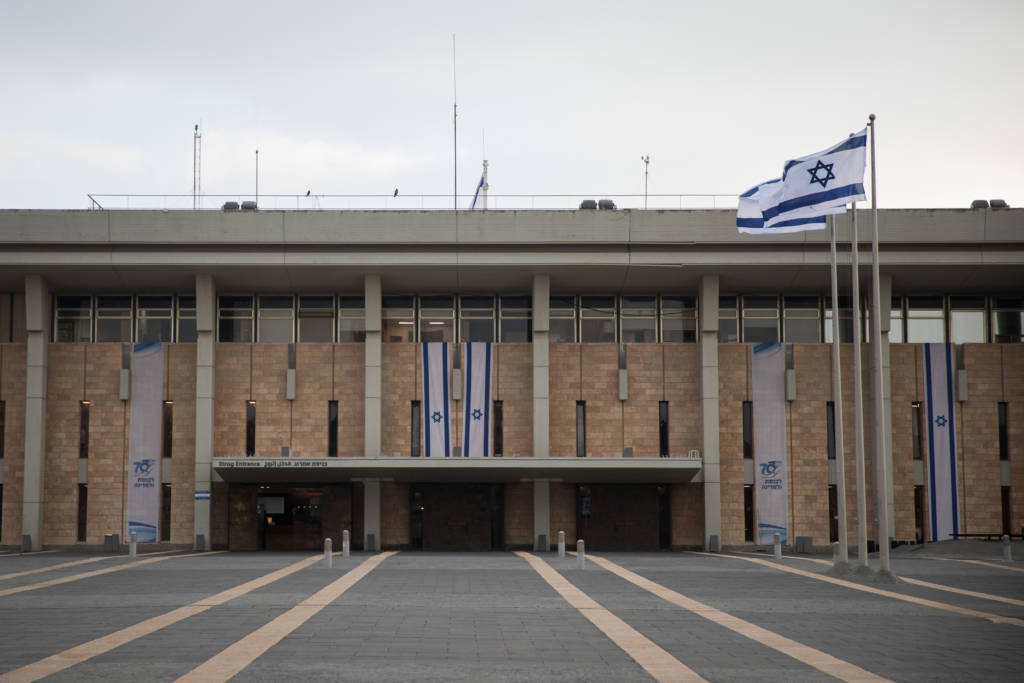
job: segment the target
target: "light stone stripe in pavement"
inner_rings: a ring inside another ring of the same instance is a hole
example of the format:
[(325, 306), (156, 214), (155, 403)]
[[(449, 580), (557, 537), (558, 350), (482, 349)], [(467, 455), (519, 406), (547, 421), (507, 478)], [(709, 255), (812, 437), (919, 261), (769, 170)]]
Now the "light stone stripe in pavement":
[[(50, 566), (5, 574), (0, 574), (0, 580), (35, 574), (69, 567), (98, 562), (103, 560), (119, 558), (124, 559), (128, 557), (124, 555), (106, 555), (104, 556), (96, 557), (51, 565)], [(169, 554), (180, 551), (173, 550), (169, 551), (162, 551), (151, 553), (147, 553), (146, 556), (152, 556)]]
[(166, 627), (246, 594), (296, 572), (322, 560), (322, 555), (317, 554), (216, 594), (101, 637), (1, 675), (0, 683), (19, 683), (36, 680), (51, 675), (155, 632)]
[(10, 552), (0, 553), (0, 557), (18, 557), (31, 556), (43, 554), (48, 554), (62, 552), (59, 550), (53, 549), (55, 550), (48, 550), (25, 552), (12, 551)]
[(931, 558), (934, 559), (949, 561), (953, 561), (969, 563), (989, 567), (993, 567), (1006, 570), (1024, 573), (1024, 568), (1014, 567), (1003, 564), (978, 560), (951, 558)]
[(522, 558), (567, 601), (658, 681), (704, 681), (701, 676), (599, 604), (539, 558), (526, 552), (517, 551), (515, 554)]
[(856, 590), (963, 615), (981, 618), (997, 623), (1019, 626), (1024, 626), (1024, 620), (1013, 617), (1007, 617), (992, 613), (960, 607), (954, 605), (864, 585), (842, 579), (803, 570), (783, 565), (776, 562), (750, 557), (744, 557), (733, 554), (717, 554), (689, 551), (695, 554), (721, 558), (729, 558), (762, 565), (775, 569), (842, 586)]
[(370, 557), (342, 576), (302, 602), (230, 646), (177, 680), (182, 681), (227, 681), (248, 666), (260, 656), (332, 602), (389, 557), (398, 553), (391, 551)]
[(800, 661), (825, 673), (845, 681), (884, 681), (888, 680), (843, 660), (759, 626), (678, 593), (633, 572), (607, 559), (591, 554), (589, 559), (602, 568), (654, 594), (668, 602), (688, 610), (717, 624)]
[(0, 591), (0, 597), (12, 594), (39, 589), (80, 580), (101, 575), (133, 568), (170, 559), (193, 557), (199, 555), (209, 555), (224, 552), (223, 550), (203, 553), (193, 553), (178, 555), (171, 555), (141, 560), (118, 566), (71, 575), (38, 583), (9, 588)]

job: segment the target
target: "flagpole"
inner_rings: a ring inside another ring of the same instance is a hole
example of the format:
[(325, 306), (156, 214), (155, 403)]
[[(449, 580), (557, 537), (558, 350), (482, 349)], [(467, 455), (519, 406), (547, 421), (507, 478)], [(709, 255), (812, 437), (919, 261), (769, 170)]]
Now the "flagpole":
[(879, 564), (879, 573), (891, 574), (890, 562), (888, 498), (888, 464), (887, 441), (885, 432), (884, 405), (882, 337), (879, 248), (879, 234), (877, 213), (875, 149), (875, 114), (869, 114), (870, 137), (872, 224), (872, 285), (873, 325), (871, 326), (874, 370), (873, 392), (874, 408), (874, 426), (876, 481), (876, 505), (878, 526)]
[(869, 570), (867, 546), (866, 477), (864, 445), (863, 398), (861, 352), (862, 331), (860, 301), (858, 231), (856, 202), (852, 202), (851, 246), (852, 293), (853, 337), (854, 423), (856, 486), (856, 501), (858, 532), (858, 571), (865, 572)]
[(837, 531), (839, 547), (839, 566), (845, 570), (849, 562), (846, 511), (845, 464), (844, 448), (841, 369), (840, 364), (840, 340), (838, 318), (838, 289), (835, 216), (829, 216), (831, 231), (831, 239), (830, 262), (832, 299), (833, 371), (833, 417), (835, 452), (837, 507)]

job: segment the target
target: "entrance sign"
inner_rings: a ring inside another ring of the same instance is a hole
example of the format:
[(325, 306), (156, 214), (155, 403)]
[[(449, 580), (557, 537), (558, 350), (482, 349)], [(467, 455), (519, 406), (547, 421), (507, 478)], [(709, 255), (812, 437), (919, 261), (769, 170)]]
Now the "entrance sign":
[(491, 394), (492, 342), (471, 342), (464, 344), (464, 399), (463, 422), (464, 426), (463, 441), (463, 452), (466, 457), (486, 457), (490, 456), (491, 440)]
[(135, 533), (139, 542), (156, 542), (160, 511), (161, 457), (164, 379), (164, 356), (162, 343), (139, 343), (134, 345), (131, 366), (130, 431), (128, 486), (128, 534)]
[(953, 346), (947, 343), (924, 343), (926, 417), (928, 422), (925, 432), (927, 441), (927, 477), (929, 498), (931, 541), (937, 541), (949, 539), (959, 532), (956, 445), (953, 390)]
[(424, 439), (425, 457), (449, 457), (451, 453), (451, 445), (449, 399), (449, 342), (422, 342), (422, 349), (422, 397), (422, 420)]
[(780, 534), (782, 544), (787, 544), (787, 493), (785, 395), (785, 348), (779, 343), (764, 343), (753, 345), (752, 382), (753, 434), (755, 477), (755, 492), (758, 527), (757, 543), (761, 545), (773, 544), (774, 533)]

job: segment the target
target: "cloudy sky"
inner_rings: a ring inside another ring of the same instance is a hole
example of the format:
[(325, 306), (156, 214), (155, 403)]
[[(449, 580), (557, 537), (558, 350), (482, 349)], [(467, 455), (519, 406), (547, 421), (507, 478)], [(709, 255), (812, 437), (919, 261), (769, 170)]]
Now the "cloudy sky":
[(0, 36), (0, 208), (86, 208), (89, 194), (191, 194), (194, 123), (202, 123), (202, 190), (207, 194), (253, 193), (255, 149), (260, 149), (260, 195), (273, 194), (452, 194), (452, 34), (456, 35), (459, 193), (472, 194), (485, 158), (489, 159), (491, 194), (643, 195), (645, 155), (650, 155), (650, 194), (735, 194), (778, 174), (785, 159), (819, 151), (864, 126), (870, 112), (877, 114), (880, 207), (967, 207), (973, 198), (1000, 198), (1024, 207), (1024, 3), (1017, 0), (862, 0), (858, 2), (669, 1), (409, 2), (133, 2), (36, 0), (3, 3)]

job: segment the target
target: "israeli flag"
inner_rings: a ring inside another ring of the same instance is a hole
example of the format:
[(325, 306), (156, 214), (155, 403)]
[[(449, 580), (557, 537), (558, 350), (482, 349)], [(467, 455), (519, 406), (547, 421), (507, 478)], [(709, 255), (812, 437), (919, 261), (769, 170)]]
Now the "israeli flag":
[(478, 199), (480, 191), (483, 187), (485, 182), (485, 177), (482, 175), (479, 182), (474, 194), (470, 209), (474, 209)]
[(423, 379), (422, 394), (422, 423), (424, 427), (424, 448), (426, 457), (449, 457), (451, 452), (451, 444), (449, 400), (449, 342), (423, 342), (422, 347), (422, 375)]
[(465, 457), (489, 457), (491, 447), (491, 389), (493, 344), (489, 342), (473, 342), (464, 344), (464, 411), (463, 416), (464, 432), (463, 437), (464, 453)]
[[(737, 225), (739, 233), (754, 234), (777, 234), (822, 229), (826, 228), (826, 218), (824, 213), (813, 211), (805, 211), (800, 215), (794, 215), (770, 228), (766, 227), (762, 212), (761, 202), (770, 199), (781, 185), (783, 179), (777, 178), (755, 186), (740, 196), (737, 212)], [(827, 213), (841, 213), (845, 211), (845, 206), (827, 211)]]
[(936, 541), (952, 538), (959, 530), (956, 444), (953, 389), (953, 345), (946, 343), (924, 343), (925, 385), (925, 414), (928, 421), (925, 431), (927, 442), (927, 480), (929, 497), (931, 540)]

